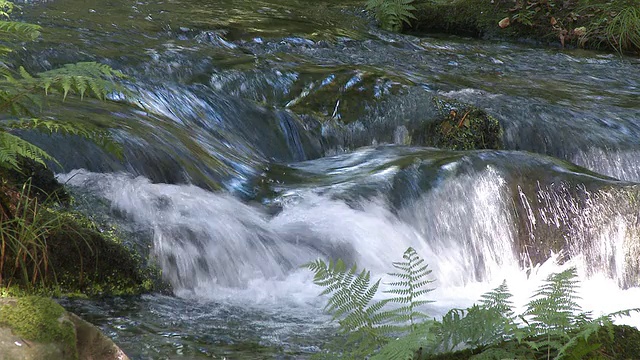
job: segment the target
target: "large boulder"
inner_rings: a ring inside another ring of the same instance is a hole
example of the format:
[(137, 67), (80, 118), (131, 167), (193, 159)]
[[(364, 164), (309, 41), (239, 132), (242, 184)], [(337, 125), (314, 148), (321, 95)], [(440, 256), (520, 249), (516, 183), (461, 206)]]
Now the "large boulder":
[(53, 300), (48, 298), (31, 296), (22, 298), (0, 298), (0, 360), (129, 360), (123, 351), (95, 327), (73, 314), (67, 312)]

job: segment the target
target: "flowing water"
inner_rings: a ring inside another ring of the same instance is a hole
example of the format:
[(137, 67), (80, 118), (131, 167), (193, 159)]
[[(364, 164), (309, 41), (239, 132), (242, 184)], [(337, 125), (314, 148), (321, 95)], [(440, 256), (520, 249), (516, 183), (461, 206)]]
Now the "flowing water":
[[(129, 74), (132, 97), (114, 102), (51, 100), (46, 116), (94, 123), (109, 128), (125, 150), (121, 160), (80, 139), (24, 134), (60, 160), (59, 180), (72, 188), (80, 207), (120, 225), (136, 248), (147, 249), (173, 287), (174, 294), (98, 300), (67, 300), (62, 303), (97, 325), (134, 359), (261, 358), (304, 358), (315, 352), (334, 331), (309, 273), (299, 266), (316, 258), (344, 258), (383, 276), (409, 245), (430, 263), (437, 289), (428, 296), (437, 301), (424, 309), (437, 317), (453, 307), (467, 307), (506, 278), (518, 306), (523, 306), (534, 289), (551, 273), (576, 265), (582, 282), (582, 307), (597, 314), (636, 306), (640, 290), (640, 226), (638, 204), (640, 170), (640, 60), (593, 52), (551, 49), (449, 37), (421, 37), (387, 33), (376, 28), (362, 11), (360, 2), (276, 0), (262, 1), (235, 0), (103, 1), (54, 0), (25, 4), (22, 18), (45, 26), (42, 39), (17, 52), (14, 60), (34, 72), (70, 62), (99, 60)], [(411, 145), (411, 130), (439, 115), (433, 101), (439, 95), (476, 105), (497, 118), (504, 129), (505, 150), (456, 152)], [(640, 326), (640, 318), (625, 321)]]

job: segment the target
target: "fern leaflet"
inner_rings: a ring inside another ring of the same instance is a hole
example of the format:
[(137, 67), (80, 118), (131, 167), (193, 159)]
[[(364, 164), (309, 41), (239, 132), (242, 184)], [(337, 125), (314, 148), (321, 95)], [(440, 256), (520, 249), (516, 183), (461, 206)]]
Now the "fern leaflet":
[(54, 160), (50, 155), (40, 148), (27, 141), (20, 138), (5, 131), (0, 131), (0, 166), (19, 169), (19, 157), (23, 157), (44, 165), (46, 160)]
[(416, 19), (412, 12), (416, 10), (412, 4), (415, 0), (367, 0), (366, 7), (368, 10), (373, 11), (376, 19), (384, 29), (392, 31), (398, 31), (402, 30), (403, 23), (410, 25), (410, 19)]
[(407, 322), (412, 329), (419, 318), (427, 318), (426, 314), (416, 311), (416, 307), (432, 302), (431, 300), (417, 300), (422, 296), (434, 290), (426, 287), (435, 281), (427, 278), (432, 272), (424, 261), (416, 252), (413, 248), (410, 247), (403, 253), (404, 262), (395, 262), (392, 264), (399, 272), (388, 274), (398, 279), (398, 281), (388, 284), (393, 288), (384, 292), (395, 296), (387, 300), (390, 302), (399, 304), (402, 306), (394, 311), (393, 320), (398, 323)]

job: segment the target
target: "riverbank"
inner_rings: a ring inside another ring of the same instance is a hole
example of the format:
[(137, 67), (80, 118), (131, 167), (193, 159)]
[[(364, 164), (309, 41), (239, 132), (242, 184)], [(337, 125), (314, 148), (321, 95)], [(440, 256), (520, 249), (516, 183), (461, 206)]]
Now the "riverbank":
[(415, 16), (408, 31), (414, 33), (444, 33), (490, 39), (501, 39), (524, 42), (545, 44), (558, 47), (581, 47), (589, 49), (604, 50), (636, 54), (640, 53), (640, 13), (633, 1), (623, 0), (572, 0), (568, 1), (546, 0), (525, 1), (491, 0), (438, 0), (415, 4)]
[(20, 167), (16, 169), (0, 168), (0, 205), (0, 354), (2, 359), (80, 359), (123, 360), (128, 358), (116, 345), (97, 328), (64, 309), (49, 297), (67, 297), (78, 298), (137, 295), (157, 289), (160, 274), (151, 266), (147, 266), (140, 256), (124, 245), (115, 229), (99, 225), (82, 214), (71, 210), (74, 200), (56, 180), (51, 170), (33, 161), (20, 158)]

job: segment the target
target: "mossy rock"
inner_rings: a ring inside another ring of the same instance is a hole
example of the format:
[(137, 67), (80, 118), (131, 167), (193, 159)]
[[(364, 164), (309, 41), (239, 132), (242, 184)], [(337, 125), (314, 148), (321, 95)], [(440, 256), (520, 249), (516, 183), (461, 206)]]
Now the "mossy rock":
[(148, 292), (160, 285), (160, 274), (153, 267), (149, 267), (144, 264), (142, 258), (123, 244), (113, 231), (101, 231), (89, 220), (78, 214), (66, 213), (62, 220), (63, 224), (48, 237), (47, 244), (49, 254), (50, 270), (50, 283), (54, 284), (62, 294), (79, 293), (89, 296), (120, 295), (133, 295)]
[(27, 182), (30, 187), (30, 193), (38, 198), (41, 202), (53, 200), (67, 204), (70, 198), (69, 195), (62, 185), (56, 180), (52, 171), (41, 164), (29, 159), (24, 158), (20, 158), (18, 162), (20, 169), (6, 169), (0, 168), (0, 176), (7, 181), (9, 185), (20, 189)]
[(96, 327), (72, 313), (67, 313), (69, 320), (75, 325), (76, 341), (79, 360), (129, 360), (128, 356), (110, 339), (106, 336)]
[[(8, 345), (31, 347), (30, 342), (43, 344), (33, 355), (33, 359), (51, 360), (78, 359), (75, 328), (73, 324), (66, 316), (65, 310), (53, 300), (41, 297), (30, 296), (16, 299), (2, 299), (0, 310), (0, 327), (10, 328), (14, 335), (19, 336), (23, 341)], [(11, 353), (8, 349), (0, 350), (11, 358)], [(23, 355), (14, 355), (16, 359), (25, 359)], [(56, 344), (50, 347), (46, 344)]]
[(83, 320), (74, 314), (66, 312), (62, 307), (50, 298), (31, 296), (20, 298), (6, 298), (0, 299), (0, 360), (128, 360), (127, 355), (97, 328)]
[[(3, 180), (0, 184), (0, 221), (10, 220), (4, 224), (7, 232), (20, 242), (21, 246), (8, 247), (5, 257), (4, 265), (0, 270), (0, 282), (5, 294), (21, 295), (30, 294), (95, 296), (110, 295), (132, 295), (166, 288), (157, 269), (147, 266), (139, 254), (125, 245), (111, 228), (102, 229), (85, 216), (65, 209), (69, 199), (66, 191), (57, 181), (50, 170), (36, 163), (21, 160), (22, 169), (18, 171), (4, 169), (0, 171)], [(21, 254), (15, 254), (16, 249), (20, 249)]]
[(491, 116), (481, 109), (451, 100), (445, 100), (437, 97), (434, 101), (442, 114), (441, 118), (426, 123), (421, 127), (415, 130), (411, 136), (415, 144), (454, 150), (497, 149), (503, 149), (503, 130), (498, 120)]

